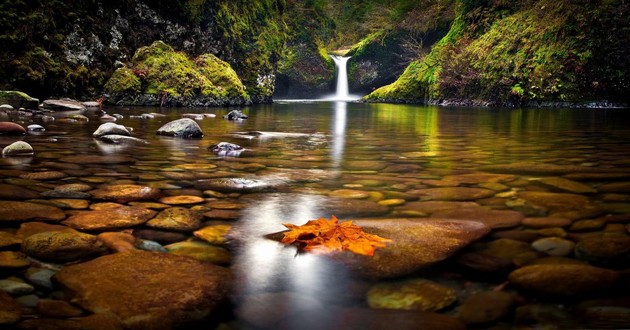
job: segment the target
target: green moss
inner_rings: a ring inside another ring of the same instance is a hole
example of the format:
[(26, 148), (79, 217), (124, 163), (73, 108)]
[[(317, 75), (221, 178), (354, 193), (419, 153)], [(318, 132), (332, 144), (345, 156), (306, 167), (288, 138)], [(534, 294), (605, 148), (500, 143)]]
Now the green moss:
[(112, 94), (133, 93), (140, 93), (141, 89), (141, 82), (139, 78), (134, 74), (133, 70), (126, 67), (123, 67), (116, 70), (105, 85), (104, 88), (104, 92)]
[(156, 41), (151, 45), (138, 49), (133, 58), (130, 68), (119, 68), (105, 86), (106, 93), (122, 93), (162, 95), (167, 95), (175, 97), (185, 97), (208, 96), (217, 98), (222, 97), (234, 98), (238, 97), (247, 98), (244, 87), (236, 73), (229, 64), (210, 54), (204, 54), (192, 61), (185, 53), (175, 51), (172, 47), (161, 41)]

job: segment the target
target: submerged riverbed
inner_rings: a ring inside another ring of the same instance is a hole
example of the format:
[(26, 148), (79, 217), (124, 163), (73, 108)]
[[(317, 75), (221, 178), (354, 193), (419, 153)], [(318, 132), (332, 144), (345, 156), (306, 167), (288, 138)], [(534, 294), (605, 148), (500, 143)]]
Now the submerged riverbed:
[[(103, 324), (140, 328), (157, 321), (162, 328), (183, 326), (192, 321), (211, 327), (313, 329), (353, 328), (440, 329), (536, 326), (551, 328), (627, 328), (630, 324), (630, 301), (627, 295), (630, 257), (630, 113), (625, 109), (485, 109), (335, 102), (281, 102), (241, 109), (249, 118), (242, 121), (223, 120), (228, 109), (103, 108), (106, 113), (123, 115), (115, 122), (133, 129), (132, 135), (147, 143), (109, 144), (91, 136), (101, 123), (99, 110), (89, 110), (72, 119), (76, 113), (52, 113), (53, 118), (10, 112), (1, 120), (45, 126), (45, 132), (30, 132), (24, 137), (0, 136), (0, 147), (21, 139), (32, 145), (35, 156), (0, 158), (1, 243), (0, 269), (10, 297), (3, 298), (17, 317), (12, 323), (29, 329), (38, 324), (86, 325)], [(283, 223), (302, 224), (311, 219), (334, 216), (355, 222), (396, 242), (378, 251), (373, 259), (350, 256), (330, 257), (302, 253), (279, 243), (273, 234), (285, 230)], [(204, 133), (203, 139), (181, 139), (155, 135), (161, 126), (186, 114), (195, 118)], [(221, 267), (211, 268), (174, 259), (147, 261), (153, 258), (122, 251), (134, 249), (181, 255)], [(246, 150), (230, 157), (214, 154), (208, 147), (220, 142), (236, 143)], [(112, 260), (91, 264), (95, 256), (127, 253), (130, 259)], [(66, 238), (73, 248), (49, 247)], [(24, 201), (53, 207), (40, 211)], [(33, 276), (44, 271), (45, 285)], [(60, 313), (58, 303), (70, 301)], [(72, 233), (60, 238), (54, 232)], [(117, 216), (126, 221), (112, 223)]]

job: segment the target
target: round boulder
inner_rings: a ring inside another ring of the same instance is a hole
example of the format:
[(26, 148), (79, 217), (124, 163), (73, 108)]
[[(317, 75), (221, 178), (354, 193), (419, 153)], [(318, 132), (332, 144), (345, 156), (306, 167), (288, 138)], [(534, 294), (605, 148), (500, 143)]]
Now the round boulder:
[(187, 118), (183, 118), (167, 123), (157, 130), (156, 134), (161, 135), (177, 137), (186, 138), (199, 138), (203, 137), (203, 133), (200, 127), (194, 120)]
[(111, 122), (106, 122), (108, 123), (101, 124), (93, 134), (93, 137), (100, 137), (108, 135), (115, 135), (130, 136), (131, 134), (127, 128), (125, 126), (116, 124)]

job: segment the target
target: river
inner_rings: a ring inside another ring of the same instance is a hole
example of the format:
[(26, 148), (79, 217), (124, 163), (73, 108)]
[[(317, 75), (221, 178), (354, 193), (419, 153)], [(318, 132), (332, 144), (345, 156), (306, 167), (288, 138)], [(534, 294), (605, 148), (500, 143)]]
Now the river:
[[(497, 224), (488, 219), (493, 232), (436, 265), (398, 277), (398, 281), (428, 280), (454, 290), (456, 298), (442, 307), (443, 291), (406, 306), (403, 292), (389, 295), (390, 305), (416, 309), (429, 299), (427, 310), (450, 316), (461, 315), (464, 301), (476, 293), (500, 291), (514, 295), (505, 314), (481, 325), (531, 324), (575, 327), (599, 326), (609, 310), (619, 311), (628, 320), (628, 307), (614, 291), (625, 287), (618, 282), (597, 290), (550, 298), (507, 283), (507, 273), (517, 268), (537, 263), (588, 263), (617, 272), (630, 266), (626, 255), (630, 215), (630, 113), (625, 109), (496, 109), (306, 101), (281, 101), (242, 109), (249, 119), (231, 122), (222, 118), (230, 109), (189, 109), (105, 107), (104, 112), (123, 115), (116, 123), (132, 128), (132, 136), (145, 140), (148, 144), (112, 145), (93, 138), (92, 134), (101, 123), (99, 110), (82, 112), (89, 120), (63, 120), (71, 113), (54, 113), (55, 120), (25, 117), (11, 119), (25, 126), (34, 122), (47, 128), (45, 132), (28, 134), (22, 139), (34, 147), (34, 157), (0, 158), (5, 199), (21, 200), (20, 196), (5, 196), (12, 186), (42, 192), (61, 184), (82, 183), (95, 188), (105, 184), (129, 183), (160, 188), (164, 195), (199, 195), (210, 208), (231, 212), (232, 216), (203, 219), (208, 224), (229, 224), (236, 232), (233, 245), (228, 246), (236, 279), (232, 297), (234, 315), (228, 316), (227, 321), (273, 328), (280, 322), (289, 328), (304, 328), (305, 313), (314, 318), (312, 328), (331, 327), (343, 315), (360, 315), (369, 304), (365, 298), (374, 286), (393, 282), (371, 280), (319, 256), (301, 253), (263, 236), (285, 230), (283, 223), (301, 224), (313, 219), (335, 215), (342, 221), (358, 218), (404, 218), (431, 219), (434, 213), (470, 221), (469, 217), (493, 217), (485, 211), (509, 211), (519, 215), (518, 222)], [(204, 133), (203, 139), (180, 139), (155, 135), (156, 129), (186, 113), (207, 115), (196, 120)], [(205, 193), (196, 181), (218, 177), (247, 178), (266, 185), (267, 189), (231, 189)], [(573, 246), (591, 237), (605, 241), (610, 236), (621, 237), (619, 250), (599, 255), (589, 251), (576, 254)], [(246, 149), (237, 157), (218, 156), (207, 148), (222, 141), (239, 144)], [(78, 155), (124, 156), (131, 160), (122, 163), (86, 162)], [(386, 208), (371, 215), (367, 204), (327, 207), (331, 199), (345, 199)], [(56, 170), (66, 174), (62, 178), (34, 179), (23, 174)], [(580, 304), (608, 298), (597, 313)], [(448, 201), (438, 210), (429, 208), (425, 201)], [(4, 146), (17, 139), (3, 136), (0, 143)], [(15, 224), (5, 224), (4, 231), (15, 232)], [(488, 259), (461, 258), (467, 254)], [(387, 314), (384, 319), (406, 317)], [(583, 320), (584, 308), (592, 314)], [(97, 202), (86, 198), (88, 206)]]

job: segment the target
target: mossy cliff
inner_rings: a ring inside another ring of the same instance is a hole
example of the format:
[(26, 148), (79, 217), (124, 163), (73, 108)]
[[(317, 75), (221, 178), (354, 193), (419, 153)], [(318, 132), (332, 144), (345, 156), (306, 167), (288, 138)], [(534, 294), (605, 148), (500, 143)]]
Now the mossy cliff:
[(274, 75), (286, 37), (286, 27), (282, 20), (284, 13), (284, 0), (271, 0), (249, 1), (243, 0), (217, 1), (193, 0), (171, 1), (161, 0), (59, 1), (6, 0), (0, 3), (0, 86), (0, 90), (22, 90), (36, 97), (65, 96), (80, 98), (100, 96), (104, 85), (116, 69), (115, 61), (128, 62), (138, 49), (159, 40), (194, 58), (203, 54), (212, 54), (230, 64), (242, 81), (252, 102), (270, 102), (274, 86)]
[(630, 27), (627, 23), (630, 6), (623, 1), (553, 1), (549, 0), (514, 2), (495, 0), (459, 0), (456, 5), (457, 15), (448, 33), (428, 53), (410, 64), (396, 82), (376, 90), (365, 98), (369, 101), (409, 102), (440, 102), (464, 104), (507, 105), (564, 105), (568, 102), (582, 102), (601, 101), (630, 102), (630, 71), (630, 59), (627, 55), (630, 51)]
[(116, 70), (105, 86), (104, 92), (108, 94), (107, 101), (115, 104), (136, 105), (184, 106), (204, 106), (241, 105), (251, 103), (242, 83), (230, 65), (211, 54), (204, 54), (192, 59), (182, 52), (177, 52), (170, 46), (161, 41), (156, 41), (152, 45), (138, 49), (133, 57), (129, 67), (125, 66)]

